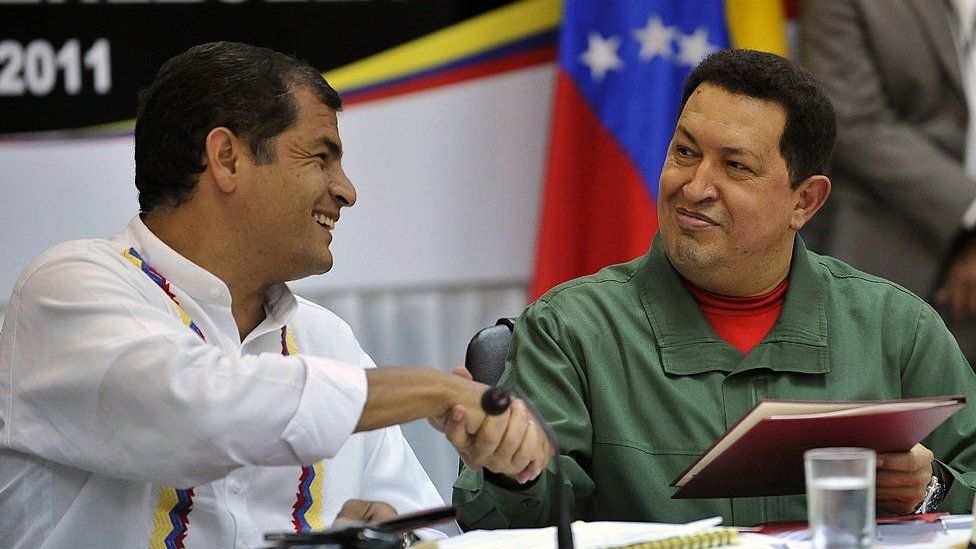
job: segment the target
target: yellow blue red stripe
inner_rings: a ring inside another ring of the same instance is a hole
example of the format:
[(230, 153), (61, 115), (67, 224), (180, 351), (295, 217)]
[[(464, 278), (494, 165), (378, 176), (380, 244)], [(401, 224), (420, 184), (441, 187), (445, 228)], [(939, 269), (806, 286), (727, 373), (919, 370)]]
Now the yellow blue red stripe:
[(134, 248), (130, 247), (129, 249), (123, 252), (123, 256), (141, 270), (154, 282), (161, 288), (172, 301), (184, 324), (196, 333), (202, 340), (206, 341), (206, 337), (181, 306), (170, 288), (168, 281), (147, 263), (142, 258)]
[[(323, 493), (322, 476), (322, 462), (320, 461), (311, 466), (304, 466), (299, 480), (295, 503), (293, 506), (292, 523), (296, 532), (305, 532), (322, 529), (326, 526), (321, 521)], [(298, 350), (292, 332), (285, 325), (281, 329), (281, 353), (286, 356), (296, 354)]]
[[(161, 486), (154, 516), (154, 525), (149, 544), (150, 549), (183, 549), (189, 523), (189, 515), (192, 510), (193, 489), (178, 489), (167, 486)], [(167, 280), (147, 263), (134, 248), (122, 251), (123, 256), (142, 271), (170, 297), (182, 321), (205, 342), (205, 336), (180, 305)]]
[(154, 526), (149, 545), (150, 549), (183, 549), (189, 523), (189, 514), (192, 509), (193, 488), (182, 490), (167, 486), (161, 486), (157, 507), (154, 518)]
[[(323, 75), (343, 96), (346, 104), (355, 104), (434, 88), (555, 60), (557, 34), (563, 17), (563, 2), (559, 0), (522, 0), (350, 64), (327, 72)], [(734, 47), (755, 49), (788, 55), (784, 28), (785, 10), (783, 0), (724, 0), (727, 27)]]
[(343, 94), (346, 104), (353, 104), (432, 88), (555, 60), (556, 33), (561, 15), (562, 2), (558, 0), (522, 0), (481, 15), (418, 39), (326, 73), (325, 78)]

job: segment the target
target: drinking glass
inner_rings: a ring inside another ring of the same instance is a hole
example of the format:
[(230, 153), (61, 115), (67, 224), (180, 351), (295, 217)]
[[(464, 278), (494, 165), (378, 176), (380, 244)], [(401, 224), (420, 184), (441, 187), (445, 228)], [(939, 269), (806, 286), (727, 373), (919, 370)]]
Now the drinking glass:
[(808, 516), (812, 542), (814, 549), (832, 549), (867, 548), (873, 544), (875, 521), (875, 453), (872, 449), (856, 448), (822, 448), (806, 451), (804, 457)]

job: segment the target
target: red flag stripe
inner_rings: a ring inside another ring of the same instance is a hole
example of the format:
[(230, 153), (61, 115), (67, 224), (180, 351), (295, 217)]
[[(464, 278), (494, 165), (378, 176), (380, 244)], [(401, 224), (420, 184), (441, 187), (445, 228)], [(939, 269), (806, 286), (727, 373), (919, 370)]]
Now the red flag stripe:
[(639, 173), (617, 141), (603, 126), (567, 74), (558, 70), (552, 128), (535, 269), (530, 289), (530, 299), (536, 299), (555, 285), (585, 273), (592, 273), (607, 265), (632, 259), (646, 252), (657, 228), (656, 205)]

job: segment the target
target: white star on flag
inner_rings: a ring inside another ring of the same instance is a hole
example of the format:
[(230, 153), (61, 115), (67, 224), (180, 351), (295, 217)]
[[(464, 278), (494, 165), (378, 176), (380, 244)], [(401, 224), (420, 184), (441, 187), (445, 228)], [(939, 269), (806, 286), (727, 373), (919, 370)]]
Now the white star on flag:
[(671, 45), (677, 31), (676, 27), (664, 26), (660, 17), (655, 16), (649, 16), (645, 27), (633, 31), (633, 36), (641, 45), (639, 55), (640, 59), (645, 60), (650, 60), (659, 55), (666, 59), (670, 58), (673, 52)]
[(592, 79), (601, 82), (609, 70), (619, 70), (624, 64), (616, 52), (620, 45), (620, 39), (614, 35), (604, 39), (598, 32), (590, 32), (588, 36), (588, 49), (580, 55), (580, 62), (589, 67)]
[(691, 66), (695, 66), (706, 57), (720, 48), (708, 42), (708, 31), (705, 27), (700, 27), (691, 35), (684, 35), (678, 36), (679, 48), (678, 60), (682, 63)]

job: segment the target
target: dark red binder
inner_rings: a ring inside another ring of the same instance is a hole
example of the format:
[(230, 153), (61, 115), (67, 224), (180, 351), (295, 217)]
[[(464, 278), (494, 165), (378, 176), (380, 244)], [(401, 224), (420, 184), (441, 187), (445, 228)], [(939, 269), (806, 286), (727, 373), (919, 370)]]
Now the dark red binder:
[(812, 448), (846, 446), (871, 448), (880, 453), (908, 450), (966, 404), (965, 396), (953, 396), (892, 400), (843, 402), (826, 402), (763, 400), (731, 428), (670, 484), (679, 488), (671, 498), (704, 498), (790, 495), (804, 493), (803, 453)]

